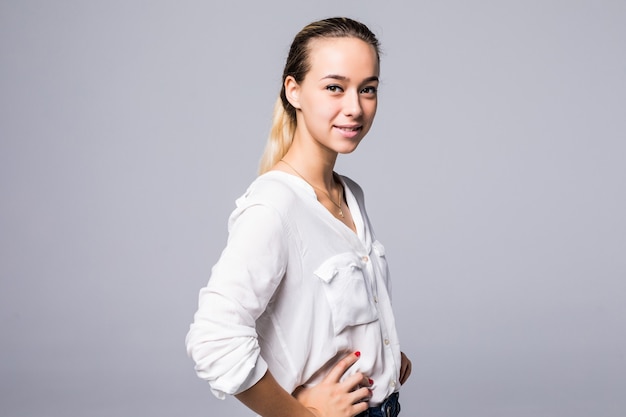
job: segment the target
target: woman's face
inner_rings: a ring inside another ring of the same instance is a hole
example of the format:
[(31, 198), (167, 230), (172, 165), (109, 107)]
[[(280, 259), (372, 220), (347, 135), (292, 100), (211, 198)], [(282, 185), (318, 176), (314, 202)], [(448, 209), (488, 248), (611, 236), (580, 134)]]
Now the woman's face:
[(375, 49), (364, 41), (354, 38), (314, 39), (310, 45), (309, 56), (310, 70), (299, 85), (293, 78), (288, 78), (285, 82), (287, 97), (297, 110), (297, 126), (296, 139), (310, 141), (333, 153), (348, 153), (353, 151), (370, 129), (376, 112), (379, 69), (378, 61)]

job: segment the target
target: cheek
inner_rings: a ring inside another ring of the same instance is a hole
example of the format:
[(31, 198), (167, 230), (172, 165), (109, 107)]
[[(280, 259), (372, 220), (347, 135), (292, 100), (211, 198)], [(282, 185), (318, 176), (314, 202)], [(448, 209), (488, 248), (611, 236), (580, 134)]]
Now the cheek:
[(377, 107), (376, 102), (364, 102), (362, 105), (362, 112), (363, 110), (362, 118), (362, 122), (366, 124), (367, 125), (371, 125), (374, 119), (376, 113)]
[(340, 111), (341, 109), (337, 102), (332, 100), (323, 100), (316, 103), (309, 110), (312, 116), (313, 117), (320, 122), (325, 121), (330, 121), (334, 119)]
[(335, 105), (332, 103), (326, 103), (328, 104), (324, 106), (320, 106), (319, 110), (318, 111), (319, 116), (324, 118), (329, 121), (335, 119), (337, 116), (341, 111), (341, 110), (340, 106)]
[(315, 91), (303, 91), (300, 100), (302, 107), (302, 111), (312, 115), (320, 112), (320, 108), (324, 108), (324, 98), (319, 92)]

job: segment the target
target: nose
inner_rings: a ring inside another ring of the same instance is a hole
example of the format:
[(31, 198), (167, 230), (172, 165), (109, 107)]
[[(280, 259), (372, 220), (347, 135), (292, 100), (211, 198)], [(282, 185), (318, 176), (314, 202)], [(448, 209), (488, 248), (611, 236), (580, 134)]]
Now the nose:
[(363, 113), (363, 109), (361, 103), (361, 98), (357, 91), (345, 94), (344, 99), (344, 115), (356, 118), (360, 117)]

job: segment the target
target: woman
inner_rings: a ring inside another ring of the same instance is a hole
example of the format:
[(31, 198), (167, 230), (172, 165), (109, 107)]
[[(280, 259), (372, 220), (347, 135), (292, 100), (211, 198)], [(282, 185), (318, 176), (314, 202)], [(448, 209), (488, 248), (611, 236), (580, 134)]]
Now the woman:
[(206, 287), (201, 290), (198, 310), (187, 337), (188, 352), (195, 361), (197, 374), (210, 383), (213, 393), (222, 399), (227, 394), (233, 395), (260, 415), (270, 417), (351, 417), (356, 415), (395, 416), (399, 411), (397, 391), (410, 375), (410, 361), (400, 352), (390, 300), (390, 286), (384, 248), (375, 238), (364, 208), (362, 192), (358, 184), (333, 172), (337, 155), (353, 152), (370, 128), (376, 111), (379, 68), (378, 40), (364, 24), (345, 18), (332, 18), (312, 23), (295, 36), (287, 59), (281, 92), (275, 108), (274, 122), (267, 147), (261, 163), (261, 174), (237, 202), (237, 207), (229, 219), (229, 239)]

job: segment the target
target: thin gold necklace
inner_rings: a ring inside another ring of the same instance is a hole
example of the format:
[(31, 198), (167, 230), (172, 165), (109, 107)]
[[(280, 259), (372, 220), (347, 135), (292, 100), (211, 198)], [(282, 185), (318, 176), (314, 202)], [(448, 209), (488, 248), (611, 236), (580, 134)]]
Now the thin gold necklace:
[(296, 170), (293, 166), (283, 159), (279, 160), (284, 163), (288, 166), (301, 178), (308, 184), (312, 187), (318, 190), (327, 196), (327, 197), (339, 210), (339, 214), (341, 218), (345, 218), (344, 215), (341, 205), (335, 202), (331, 197), (329, 193), (322, 189), (318, 187), (317, 187), (311, 183), (301, 174)]

